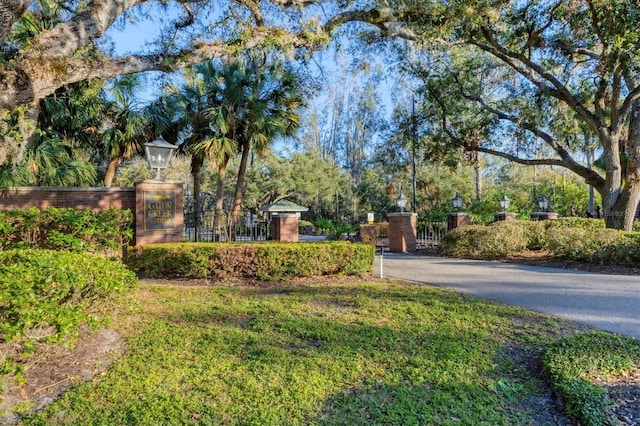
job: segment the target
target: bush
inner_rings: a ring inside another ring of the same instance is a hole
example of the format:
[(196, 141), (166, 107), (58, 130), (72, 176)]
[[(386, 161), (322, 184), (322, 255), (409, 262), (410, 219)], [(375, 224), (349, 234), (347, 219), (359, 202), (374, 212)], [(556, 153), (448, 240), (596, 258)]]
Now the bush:
[(380, 233), (380, 227), (376, 224), (361, 224), (359, 229), (362, 243), (375, 245), (378, 241)]
[(604, 228), (604, 222), (600, 220), (577, 218), (562, 219), (543, 221), (509, 221), (497, 222), (489, 226), (471, 225), (457, 228), (444, 237), (439, 248), (441, 254), (452, 256), (491, 259), (503, 257), (510, 253), (531, 250), (548, 250), (550, 254), (557, 258), (603, 265), (612, 265), (636, 267), (640, 264), (640, 232), (627, 232)]
[[(75, 253), (46, 250), (18, 249), (0, 252), (0, 341), (14, 342), (19, 354), (38, 342), (54, 343), (70, 341), (77, 336), (82, 325), (97, 326), (106, 320), (110, 311), (120, 299), (126, 289), (133, 287), (136, 282), (136, 276), (119, 262), (102, 257)], [(6, 373), (11, 371), (13, 357), (7, 357), (5, 364), (0, 366), (0, 372)]]
[(527, 246), (525, 227), (522, 221), (504, 221), (495, 223), (490, 226), (470, 225), (457, 228), (445, 235), (441, 242), (439, 250), (442, 254), (452, 256), (493, 259), (503, 257), (510, 253), (525, 250)]
[(25, 249), (0, 252), (0, 330), (7, 341), (23, 336), (27, 332), (39, 327), (52, 327), (51, 334), (47, 336), (47, 340), (60, 341), (76, 333), (78, 325), (85, 322), (94, 325), (113, 305), (123, 293), (125, 289), (133, 287), (136, 281), (135, 275), (119, 262), (97, 256), (47, 250), (37, 250)]
[(611, 409), (611, 402), (602, 388), (591, 382), (596, 379), (606, 379), (625, 375), (640, 368), (640, 341), (632, 338), (600, 332), (590, 332), (554, 341), (549, 347), (543, 357), (544, 368), (549, 375), (553, 386), (563, 399), (567, 412), (573, 416), (582, 424), (588, 426), (614, 425), (618, 424)]
[(235, 279), (250, 279), (273, 280), (289, 278), (339, 274), (356, 275), (372, 271), (374, 256), (374, 246), (344, 242), (320, 242), (318, 243), (270, 243), (252, 244), (220, 243), (188, 243), (154, 244), (136, 248), (131, 259), (131, 267), (143, 275), (148, 277), (207, 278), (216, 280)]
[(121, 256), (123, 247), (128, 245), (133, 237), (133, 215), (130, 210), (121, 211), (111, 208), (105, 211), (95, 212), (88, 210), (77, 210), (70, 208), (49, 208), (42, 210), (35, 208), (24, 210), (19, 209), (0, 212), (0, 250), (8, 250), (18, 248), (37, 248), (70, 251), (80, 253), (89, 253)]

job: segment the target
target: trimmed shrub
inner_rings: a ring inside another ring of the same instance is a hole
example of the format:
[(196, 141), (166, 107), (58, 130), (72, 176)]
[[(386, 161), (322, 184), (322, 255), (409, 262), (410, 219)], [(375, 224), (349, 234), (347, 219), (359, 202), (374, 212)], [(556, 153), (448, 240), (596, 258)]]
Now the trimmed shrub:
[(444, 255), (464, 257), (493, 259), (503, 257), (510, 253), (525, 250), (527, 247), (526, 235), (524, 222), (520, 221), (504, 221), (497, 222), (489, 226), (471, 225), (457, 228), (445, 235), (440, 244), (439, 251)]
[(603, 249), (608, 246), (615, 245), (617, 241), (621, 239), (620, 231), (609, 229), (585, 230), (587, 229), (574, 228), (576, 229), (557, 229), (548, 234), (548, 247), (550, 252), (556, 256), (566, 259), (580, 261), (592, 262), (602, 264), (602, 261), (597, 261), (601, 256)]
[(640, 341), (632, 338), (601, 332), (590, 332), (557, 340), (550, 345), (543, 357), (543, 364), (552, 381), (552, 385), (564, 400), (567, 412), (578, 420), (580, 424), (589, 426), (618, 425), (615, 416), (611, 409), (611, 402), (603, 388), (591, 382), (594, 380), (622, 376), (640, 368)]
[(291, 243), (258, 243), (257, 244), (217, 243), (187, 243), (153, 244), (137, 248), (131, 258), (131, 267), (144, 276), (159, 278), (208, 278), (216, 280), (235, 279), (248, 279), (275, 280), (288, 278), (338, 274), (357, 275), (372, 271), (375, 246), (345, 242)]
[(136, 276), (119, 262), (97, 256), (47, 250), (37, 250), (25, 249), (0, 252), (0, 331), (6, 341), (21, 337), (37, 328), (47, 328), (49, 333), (46, 337), (48, 341), (62, 341), (77, 334), (79, 324), (97, 325), (104, 316), (127, 288), (132, 288), (136, 282)]
[(494, 259), (506, 256), (511, 253), (532, 250), (548, 250), (550, 254), (557, 258), (603, 265), (614, 265), (636, 267), (640, 264), (640, 232), (627, 232), (604, 228), (604, 222), (600, 220), (577, 218), (569, 218), (565, 220), (531, 221), (509, 221), (497, 222), (489, 226), (471, 225), (457, 228), (445, 236), (439, 248), (441, 254), (451, 256), (490, 259)]
[(77, 210), (70, 208), (49, 208), (42, 210), (35, 208), (24, 210), (19, 209), (7, 211), (0, 211), (0, 250), (8, 250), (18, 248), (37, 248), (109, 255), (121, 256), (123, 247), (128, 245), (133, 237), (133, 215), (130, 210), (121, 211), (111, 208), (105, 211), (95, 212), (88, 210)]
[(380, 229), (379, 225), (375, 224), (360, 224), (359, 231), (360, 229), (360, 234), (362, 243), (366, 244), (370, 244), (374, 245), (377, 244), (380, 234)]

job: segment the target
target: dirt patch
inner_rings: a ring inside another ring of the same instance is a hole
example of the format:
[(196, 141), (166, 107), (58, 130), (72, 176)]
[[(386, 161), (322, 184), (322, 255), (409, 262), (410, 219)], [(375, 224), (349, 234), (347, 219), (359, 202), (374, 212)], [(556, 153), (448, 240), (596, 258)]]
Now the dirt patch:
[[(29, 359), (28, 367), (24, 375), (26, 380), (26, 384), (20, 384), (12, 379), (7, 379), (2, 385), (4, 391), (0, 396), (0, 424), (14, 424), (20, 419), (16, 411), (26, 414), (39, 410), (57, 399), (66, 391), (82, 382), (88, 381), (108, 368), (124, 351), (125, 347), (122, 337), (113, 330), (103, 328), (94, 333), (84, 329), (73, 347), (62, 345), (40, 345)], [(5, 349), (0, 344), (0, 354)]]

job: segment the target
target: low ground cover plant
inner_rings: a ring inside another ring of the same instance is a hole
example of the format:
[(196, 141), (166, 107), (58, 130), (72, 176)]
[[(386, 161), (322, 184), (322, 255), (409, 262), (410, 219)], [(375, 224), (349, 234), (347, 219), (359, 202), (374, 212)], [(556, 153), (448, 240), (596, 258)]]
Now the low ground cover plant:
[(567, 412), (576, 418), (584, 426), (614, 426), (619, 424), (612, 410), (613, 404), (602, 387), (596, 383), (640, 371), (640, 340), (601, 332), (590, 332), (554, 341), (547, 350), (543, 358), (544, 366), (550, 376), (554, 387), (564, 400)]
[(27, 356), (38, 343), (48, 343), (71, 342), (78, 334), (82, 325), (96, 326), (108, 319), (108, 314), (120, 301), (126, 290), (132, 288), (137, 282), (136, 276), (119, 262), (98, 256), (51, 250), (15, 249), (0, 252), (0, 343), (3, 349), (0, 354), (0, 374), (12, 374), (20, 371), (28, 361)]
[(241, 243), (193, 243), (153, 244), (137, 248), (129, 259), (131, 267), (144, 276), (159, 278), (204, 278), (216, 280), (243, 279), (278, 280), (296, 277), (306, 277), (328, 275), (360, 275), (372, 271), (375, 252), (375, 246), (346, 242), (291, 243), (274, 242), (253, 244)]
[(107, 373), (70, 391), (46, 409), (21, 421), (24, 425), (81, 423), (90, 418), (93, 424), (258, 424), (262, 425), (397, 424), (480, 425), (552, 424), (539, 400), (546, 397), (544, 382), (530, 371), (527, 360), (536, 354), (560, 331), (574, 333), (568, 324), (517, 308), (497, 304), (430, 287), (384, 280), (374, 282), (352, 281), (318, 285), (297, 285), (192, 287), (142, 284), (134, 294), (141, 311), (135, 318), (122, 318), (116, 328), (125, 335), (128, 351)]

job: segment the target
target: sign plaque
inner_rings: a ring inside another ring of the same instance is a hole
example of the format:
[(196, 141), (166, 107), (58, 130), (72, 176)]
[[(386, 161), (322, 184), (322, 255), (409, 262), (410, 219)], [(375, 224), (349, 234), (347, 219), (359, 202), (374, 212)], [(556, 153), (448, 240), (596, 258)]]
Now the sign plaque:
[(176, 201), (175, 191), (144, 191), (144, 230), (173, 230), (176, 226)]

